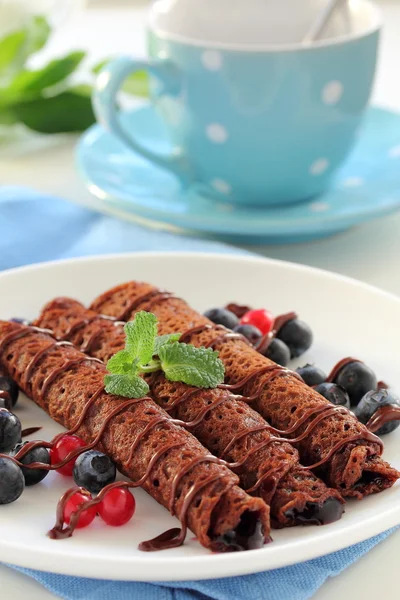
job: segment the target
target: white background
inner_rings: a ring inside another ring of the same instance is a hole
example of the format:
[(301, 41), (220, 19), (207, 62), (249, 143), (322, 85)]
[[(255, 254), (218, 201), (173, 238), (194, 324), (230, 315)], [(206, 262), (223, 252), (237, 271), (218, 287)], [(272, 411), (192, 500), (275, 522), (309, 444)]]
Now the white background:
[[(400, 295), (400, 214), (380, 219), (333, 238), (302, 245), (274, 246), (255, 248), (256, 251), (267, 256), (308, 264), (352, 276)], [(145, 54), (145, 37), (144, 22), (146, 2), (127, 0), (91, 1), (86, 12), (76, 16), (54, 39), (48, 53), (54, 55), (71, 48), (88, 48), (94, 63), (98, 59), (122, 53), (129, 53), (139, 56)], [(59, 139), (37, 151), (7, 157), (3, 154), (0, 158), (0, 184), (25, 184), (41, 191), (78, 201), (87, 201), (88, 195), (74, 169), (73, 149), (77, 139), (72, 137)], [(328, 581), (314, 596), (315, 600), (335, 600), (339, 597), (355, 600), (371, 600), (377, 597), (394, 600), (399, 598), (397, 577), (398, 559), (400, 552), (400, 531), (380, 545), (338, 577)], [(373, 103), (400, 111), (400, 0), (381, 0), (385, 24), (381, 48), (378, 73), (373, 98)], [(12, 600), (47, 600), (55, 597), (30, 579), (0, 565), (2, 597)], [(378, 322), (379, 315), (371, 315), (371, 328)]]

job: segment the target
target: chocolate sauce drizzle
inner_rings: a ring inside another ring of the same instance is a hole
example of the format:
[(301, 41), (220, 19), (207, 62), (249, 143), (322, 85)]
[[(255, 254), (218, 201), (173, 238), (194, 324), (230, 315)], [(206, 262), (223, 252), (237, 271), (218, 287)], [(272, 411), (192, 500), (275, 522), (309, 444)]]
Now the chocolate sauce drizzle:
[[(335, 415), (350, 415), (350, 411), (344, 407), (333, 407), (328, 403), (321, 407), (313, 408), (303, 414), (301, 418), (296, 421), (292, 427), (286, 430), (279, 430), (269, 425), (265, 426), (272, 432), (282, 436), (286, 436), (295, 433), (307, 420), (311, 419), (304, 432), (298, 437), (288, 439), (284, 438), (276, 438), (276, 440), (287, 441), (293, 444), (305, 439), (323, 419)], [(239, 398), (249, 403), (256, 400), (265, 386), (276, 378), (281, 376), (294, 377), (302, 381), (301, 376), (297, 373), (279, 365), (267, 365), (259, 368), (246, 376), (235, 384), (221, 384), (217, 387), (231, 391), (243, 390), (246, 386), (259, 377), (263, 376), (254, 393), (250, 396), (243, 396)], [(383, 450), (383, 444), (380, 439), (368, 430), (364, 431), (340, 441), (317, 463), (302, 468), (309, 469), (314, 469), (321, 466), (332, 458), (335, 453), (348, 443), (364, 440), (378, 445), (380, 455)], [(192, 335), (199, 334), (208, 330), (220, 331), (221, 327), (210, 324), (204, 324), (189, 329), (181, 334), (180, 341), (189, 341)], [(287, 322), (297, 317), (296, 313), (288, 313), (277, 318), (274, 323), (273, 336)], [(207, 347), (213, 347), (232, 339), (231, 332), (227, 329), (226, 332), (208, 343)], [(351, 358), (346, 358), (335, 367), (339, 369), (351, 362), (361, 362)], [(338, 371), (334, 369), (330, 376), (336, 377)]]
[(259, 352), (262, 354), (267, 350), (272, 341), (277, 335), (282, 327), (288, 322), (297, 318), (298, 318), (297, 313), (292, 311), (278, 316), (274, 319), (274, 323), (270, 332), (263, 336), (255, 348)]
[[(296, 421), (292, 427), (286, 430), (279, 430), (267, 424), (266, 428), (282, 437), (295, 433), (307, 420), (311, 419), (304, 432), (298, 438), (276, 438), (271, 441), (287, 441), (293, 444), (305, 439), (322, 420), (333, 415), (347, 416), (351, 413), (344, 407), (332, 407), (328, 404), (321, 407), (311, 409), (307, 411)], [(240, 399), (246, 402), (251, 402), (257, 399), (265, 385), (272, 382), (276, 377), (294, 377), (301, 381), (303, 380), (299, 374), (279, 365), (266, 365), (254, 371), (235, 384), (222, 384), (218, 387), (231, 391), (243, 390), (246, 385), (251, 383), (253, 379), (264, 376), (252, 396), (241, 396)], [(187, 344), (192, 336), (212, 329), (220, 334), (217, 337), (207, 343), (205, 347), (214, 347), (233, 339), (244, 341), (249, 345), (248, 339), (219, 325), (209, 323), (191, 327), (181, 334), (179, 341)], [(339, 450), (348, 443), (365, 440), (378, 446), (380, 456), (383, 450), (383, 444), (380, 439), (368, 430), (364, 431), (341, 441), (334, 445), (324, 458), (314, 464), (303, 467), (305, 469), (313, 469), (323, 465)], [(142, 304), (151, 299), (153, 305), (159, 301), (176, 297), (172, 294), (154, 289), (150, 292), (142, 295), (133, 300), (118, 318), (122, 320), (127, 317)], [(265, 352), (272, 340), (284, 325), (298, 316), (296, 312), (288, 312), (275, 318), (272, 331), (262, 338), (256, 349), (260, 352)], [(165, 410), (169, 411), (180, 402), (184, 401), (195, 390), (186, 392), (179, 400)], [(342, 368), (344, 365), (357, 360), (350, 358), (338, 363), (337, 367)]]
[(169, 292), (156, 289), (154, 289), (149, 292), (143, 294), (134, 299), (125, 306), (121, 314), (117, 318), (117, 320), (122, 321), (126, 321), (127, 319), (138, 306), (142, 304), (146, 304), (146, 307), (149, 309), (155, 304), (162, 301), (176, 297), (175, 295)]
[(334, 366), (330, 372), (327, 377), (326, 382), (333, 383), (336, 379), (339, 373), (343, 368), (349, 364), (356, 363), (360, 363), (364, 362), (360, 360), (352, 357), (347, 357), (342, 359)]
[[(364, 363), (362, 360), (351, 357), (347, 357), (342, 359), (333, 367), (326, 380), (326, 382), (333, 383), (336, 379), (342, 369), (346, 366), (350, 364), (357, 363)], [(378, 381), (377, 386), (377, 390), (388, 389), (390, 386), (383, 381)]]
[(9, 392), (8, 392), (4, 390), (0, 390), (0, 399), (4, 399), (7, 402), (11, 402), (11, 398)]
[(384, 405), (378, 408), (368, 421), (366, 427), (373, 433), (377, 431), (384, 425), (389, 422), (396, 420), (400, 420), (400, 406), (392, 404), (387, 404), (389, 405)]
[[(91, 407), (105, 391), (102, 384), (92, 396), (85, 405), (75, 426), (69, 430), (54, 437), (51, 442), (35, 441), (26, 443), (14, 457), (8, 457), (21, 467), (42, 470), (55, 470), (63, 466), (74, 458), (98, 445), (111, 419), (124, 410), (137, 403), (152, 399), (147, 397), (127, 400), (118, 404), (107, 416), (97, 434), (91, 443), (72, 451), (60, 462), (52, 465), (36, 462), (25, 465), (20, 462), (22, 458), (35, 448), (40, 447), (52, 448), (62, 436), (75, 434), (83, 423)], [(181, 447), (182, 443), (167, 443), (154, 454), (148, 464), (144, 475), (136, 482), (120, 482), (111, 484), (103, 489), (95, 499), (91, 499), (81, 505), (71, 516), (69, 525), (63, 529), (63, 518), (65, 505), (73, 494), (77, 491), (83, 491), (79, 488), (74, 488), (66, 492), (58, 504), (56, 525), (48, 534), (53, 539), (60, 539), (71, 536), (76, 527), (81, 513), (91, 506), (98, 504), (107, 492), (114, 487), (139, 487), (145, 483), (157, 461), (166, 453), (174, 448)], [(209, 477), (204, 481), (194, 483), (185, 496), (179, 515), (181, 523), (181, 529), (172, 529), (154, 539), (140, 544), (139, 549), (146, 551), (152, 551), (175, 547), (183, 543), (187, 533), (187, 514), (193, 499), (206, 486), (222, 478), (220, 474)], [(211, 462), (227, 466), (229, 463), (207, 454), (176, 473), (172, 486), (169, 507), (172, 513), (176, 497), (176, 490), (183, 476), (201, 462)], [(87, 357), (73, 360), (68, 360), (49, 374), (43, 382), (40, 394), (44, 397), (51, 383), (61, 374), (73, 366), (88, 361), (103, 365), (100, 360)], [(24, 386), (27, 386), (34, 369), (45, 354), (58, 346), (73, 345), (66, 340), (54, 341), (36, 353), (29, 363), (23, 378)], [(139, 434), (132, 445), (129, 460), (133, 459), (134, 453), (139, 444), (149, 432), (153, 428), (161, 424), (169, 423), (187, 426), (185, 422), (165, 417), (158, 417), (148, 424)], [(23, 330), (13, 331), (4, 338), (0, 344), (0, 355), (11, 342), (36, 332), (47, 334), (51, 331), (27, 325)], [(32, 433), (37, 430), (33, 428), (24, 434)]]
[(22, 438), (27, 437), (36, 433), (42, 429), (41, 425), (36, 427), (32, 427), (28, 428), (22, 430), (21, 435)]

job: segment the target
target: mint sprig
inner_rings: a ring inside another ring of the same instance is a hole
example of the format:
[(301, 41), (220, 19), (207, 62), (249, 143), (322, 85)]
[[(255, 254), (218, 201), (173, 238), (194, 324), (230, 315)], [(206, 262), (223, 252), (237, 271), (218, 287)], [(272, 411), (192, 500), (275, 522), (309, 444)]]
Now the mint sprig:
[(218, 352), (211, 349), (202, 347), (198, 348), (192, 345), (184, 343), (174, 342), (173, 344), (162, 346), (159, 352), (159, 356), (161, 361), (161, 368), (164, 372), (167, 379), (171, 381), (180, 381), (196, 387), (207, 388), (214, 388), (224, 380), (224, 366), (222, 362), (218, 357)]
[(208, 348), (197, 348), (192, 345), (179, 342), (180, 332), (157, 337), (157, 319), (153, 313), (142, 311), (136, 315), (134, 321), (127, 323), (124, 328), (126, 337), (124, 349), (116, 353), (107, 363), (107, 369), (109, 373), (104, 377), (105, 388), (108, 393), (130, 398), (139, 398), (145, 396), (149, 391), (149, 386), (141, 375), (162, 370), (169, 381), (178, 381), (200, 388), (214, 388), (224, 380), (224, 367), (222, 362), (218, 357), (218, 352)]

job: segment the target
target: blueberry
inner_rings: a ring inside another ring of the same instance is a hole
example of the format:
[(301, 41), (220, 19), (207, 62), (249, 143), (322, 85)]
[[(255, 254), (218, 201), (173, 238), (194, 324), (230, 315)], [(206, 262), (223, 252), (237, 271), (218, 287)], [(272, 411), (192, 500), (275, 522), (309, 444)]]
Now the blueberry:
[[(19, 388), (16, 382), (10, 378), (5, 376), (0, 376), (0, 392), (5, 392), (8, 396), (11, 402), (11, 407), (15, 406), (17, 402), (19, 394)], [(3, 399), (7, 400), (7, 396)], [(1, 398), (1, 393), (0, 394), (0, 400)]]
[(27, 320), (27, 319), (16, 317), (12, 318), (11, 317), (10, 322), (12, 322), (17, 323), (23, 325), (30, 325), (30, 321)]
[(311, 387), (318, 385), (326, 381), (327, 375), (319, 368), (314, 365), (306, 364), (305, 366), (297, 368), (296, 371), (303, 379), (306, 384)]
[(3, 408), (9, 411), (12, 409), (12, 403), (11, 399), (8, 394), (3, 394), (3, 398), (0, 390), (0, 408)]
[(311, 329), (305, 322), (298, 319), (292, 319), (283, 325), (277, 333), (277, 337), (284, 342), (289, 348), (292, 358), (298, 357), (311, 347), (313, 336)]
[[(385, 389), (381, 389), (377, 391), (372, 390), (366, 393), (362, 398), (355, 409), (355, 415), (361, 423), (366, 424), (372, 416), (381, 406), (392, 405), (400, 407), (400, 399), (394, 395), (389, 391)], [(400, 424), (400, 420), (394, 420), (386, 423), (375, 432), (378, 435), (382, 435), (393, 432)]]
[(204, 316), (216, 324), (222, 325), (230, 329), (234, 329), (239, 323), (238, 317), (232, 312), (224, 308), (216, 308), (205, 311)]
[(372, 390), (376, 390), (377, 386), (377, 379), (374, 372), (368, 366), (361, 362), (352, 362), (342, 367), (334, 381), (342, 386), (347, 392), (350, 398), (350, 402), (352, 406), (356, 405), (367, 392)]
[(242, 325), (240, 324), (234, 328), (234, 331), (241, 334), (248, 339), (249, 342), (255, 347), (262, 337), (261, 331), (256, 327), (252, 325), (245, 325), (247, 324)]
[(285, 367), (289, 363), (290, 357), (290, 351), (286, 344), (282, 341), (275, 338), (270, 343), (267, 349), (264, 354), (268, 358), (278, 364)]
[(0, 505), (12, 503), (20, 497), (25, 487), (23, 474), (21, 470), (11, 459), (4, 457), (0, 457)]
[(321, 383), (314, 388), (316, 392), (320, 394), (328, 400), (333, 404), (343, 406), (350, 409), (350, 402), (349, 397), (345, 389), (338, 385), (333, 383)]
[[(24, 464), (28, 465), (35, 462), (38, 462), (46, 464), (50, 464), (50, 455), (48, 450), (43, 447), (38, 447), (31, 450), (22, 458), (18, 461)], [(24, 477), (26, 486), (31, 486), (36, 484), (43, 480), (48, 474), (48, 470), (21, 468)], [(28, 442), (27, 442), (17, 444), (10, 454), (11, 456), (15, 456)]]
[(11, 451), (21, 440), (21, 424), (19, 419), (14, 414), (3, 408), (0, 408), (0, 452), (5, 453)]
[(77, 459), (73, 471), (74, 480), (77, 485), (85, 488), (93, 494), (97, 494), (105, 486), (115, 481), (116, 475), (116, 468), (114, 464), (108, 456), (101, 452), (96, 450), (90, 450), (80, 455)]

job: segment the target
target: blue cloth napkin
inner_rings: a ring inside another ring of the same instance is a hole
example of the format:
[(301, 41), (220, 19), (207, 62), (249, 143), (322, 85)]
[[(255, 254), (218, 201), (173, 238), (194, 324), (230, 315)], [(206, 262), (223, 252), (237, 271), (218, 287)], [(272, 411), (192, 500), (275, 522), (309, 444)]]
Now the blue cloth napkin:
[[(0, 270), (41, 261), (88, 255), (143, 250), (171, 250), (235, 252), (239, 250), (219, 243), (176, 236), (172, 234), (148, 229), (91, 212), (83, 208), (52, 197), (45, 197), (30, 190), (13, 187), (2, 187), (0, 191)], [(218, 600), (307, 600), (330, 577), (337, 575), (389, 535), (392, 530), (364, 542), (335, 553), (297, 565), (253, 575), (222, 579), (189, 582), (141, 583), (107, 581), (65, 576), (14, 567), (35, 579), (56, 595), (67, 600), (126, 600), (134, 598), (150, 600), (203, 600), (207, 598)]]

